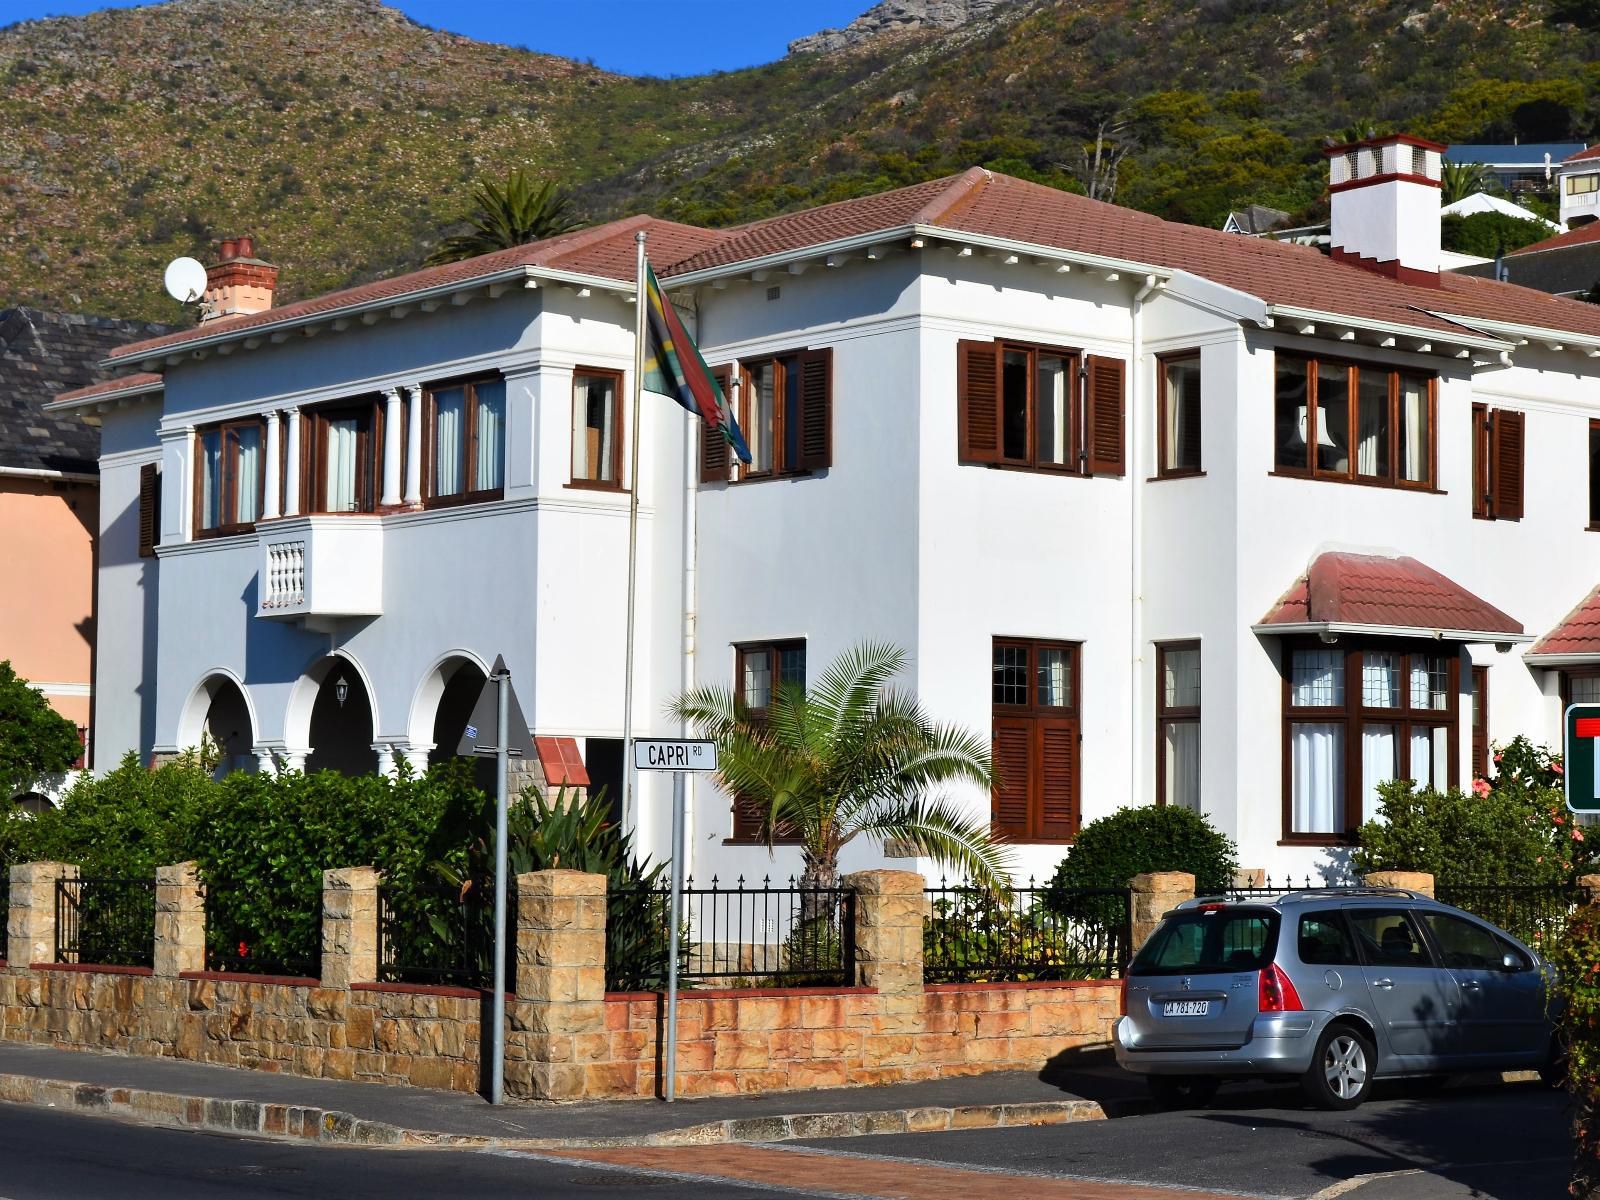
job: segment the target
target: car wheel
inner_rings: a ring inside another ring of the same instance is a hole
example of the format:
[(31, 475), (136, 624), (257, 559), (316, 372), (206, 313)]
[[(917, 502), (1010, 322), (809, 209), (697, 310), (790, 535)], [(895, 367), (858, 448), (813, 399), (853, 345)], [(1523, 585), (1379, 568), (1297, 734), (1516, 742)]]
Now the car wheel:
[(1220, 1081), (1214, 1077), (1198, 1076), (1168, 1076), (1152, 1075), (1146, 1077), (1151, 1095), (1161, 1107), (1171, 1109), (1205, 1107), (1216, 1095)]
[(1568, 1069), (1569, 1059), (1567, 1038), (1564, 1032), (1558, 1032), (1552, 1036), (1546, 1063), (1539, 1068), (1540, 1080), (1547, 1086), (1554, 1089), (1563, 1089), (1568, 1081)]
[(1302, 1086), (1309, 1100), (1317, 1107), (1334, 1110), (1353, 1109), (1362, 1103), (1369, 1093), (1376, 1064), (1375, 1048), (1367, 1036), (1348, 1025), (1334, 1025), (1325, 1030), (1319, 1039), (1311, 1066), (1302, 1078)]

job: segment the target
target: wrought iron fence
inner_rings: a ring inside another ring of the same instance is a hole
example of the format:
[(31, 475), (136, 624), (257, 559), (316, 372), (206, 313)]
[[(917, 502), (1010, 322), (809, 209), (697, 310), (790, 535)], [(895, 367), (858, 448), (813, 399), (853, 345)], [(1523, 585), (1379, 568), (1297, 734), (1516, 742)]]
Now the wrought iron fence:
[(1270, 876), (1263, 876), (1261, 884), (1239, 884), (1231, 881), (1201, 885), (1197, 884), (1196, 896), (1221, 896), (1238, 899), (1246, 899), (1279, 896), (1292, 891), (1309, 890), (1344, 890), (1358, 885), (1331, 884), (1319, 879), (1314, 879), (1308, 874), (1297, 881), (1292, 876), (1286, 874), (1276, 884)]
[[(10, 877), (11, 866), (6, 863), (0, 862), (0, 913), (9, 913)], [(5, 959), (5, 946), (0, 944), (0, 959)]]
[(1581, 899), (1579, 890), (1571, 885), (1439, 884), (1435, 889), (1436, 899), (1474, 914), (1500, 927), (1542, 953), (1562, 933), (1573, 910)]
[(55, 962), (147, 967), (153, 965), (155, 915), (155, 880), (100, 877), (82, 877), (55, 881)]
[[(462, 884), (419, 883), (406, 887), (379, 887), (379, 977), (380, 981), (449, 985), (479, 988), (493, 986), (493, 882), (471, 879)], [(515, 987), (515, 887), (508, 887), (506, 979), (508, 990)]]
[(941, 879), (940, 886), (926, 889), (930, 909), (924, 924), (924, 974), (929, 981), (964, 982), (1101, 979), (1120, 976), (1130, 956), (1130, 892), (1128, 888), (1072, 889), (1038, 886), (1031, 879), (1026, 887), (1011, 887), (1000, 892), (969, 885), (951, 885)]
[(320, 975), (321, 930), (320, 873), (307, 877), (305, 886), (296, 885), (289, 900), (274, 897), (270, 903), (243, 886), (225, 879), (206, 878), (206, 966), (208, 970), (317, 979)]
[[(747, 886), (742, 875), (733, 887), (723, 887), (715, 876), (708, 887), (696, 887), (692, 878), (684, 885), (678, 954), (680, 981), (685, 984), (742, 982), (752, 986), (812, 986), (851, 985), (854, 980), (855, 893), (845, 888), (800, 885), (792, 876), (786, 886), (774, 886), (768, 877), (758, 886)], [(607, 938), (607, 987), (613, 990), (653, 990), (665, 985), (671, 893), (669, 884), (658, 888), (622, 890), (608, 895)]]

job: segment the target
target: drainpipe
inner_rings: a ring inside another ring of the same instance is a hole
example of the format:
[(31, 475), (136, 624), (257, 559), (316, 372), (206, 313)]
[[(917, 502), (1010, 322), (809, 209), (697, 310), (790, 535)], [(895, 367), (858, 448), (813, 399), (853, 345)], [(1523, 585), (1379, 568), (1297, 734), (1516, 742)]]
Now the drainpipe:
[(1131, 491), (1130, 516), (1130, 774), (1133, 806), (1148, 803), (1151, 799), (1144, 791), (1143, 756), (1139, 748), (1142, 717), (1143, 650), (1142, 595), (1142, 500), (1144, 460), (1139, 438), (1140, 416), (1144, 411), (1143, 374), (1142, 311), (1144, 302), (1157, 288), (1156, 276), (1147, 275), (1133, 297), (1131, 307), (1131, 352), (1128, 376), (1128, 468)]

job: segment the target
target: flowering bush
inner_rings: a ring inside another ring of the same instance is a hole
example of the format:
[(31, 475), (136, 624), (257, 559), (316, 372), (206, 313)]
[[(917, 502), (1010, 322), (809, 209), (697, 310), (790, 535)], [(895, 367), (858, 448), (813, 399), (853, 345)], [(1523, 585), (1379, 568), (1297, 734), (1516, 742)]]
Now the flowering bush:
[(1569, 1043), (1568, 1086), (1578, 1106), (1573, 1123), (1575, 1150), (1570, 1194), (1577, 1197), (1600, 1197), (1600, 910), (1593, 906), (1580, 906), (1549, 953), (1558, 972), (1565, 1005), (1564, 1026)]

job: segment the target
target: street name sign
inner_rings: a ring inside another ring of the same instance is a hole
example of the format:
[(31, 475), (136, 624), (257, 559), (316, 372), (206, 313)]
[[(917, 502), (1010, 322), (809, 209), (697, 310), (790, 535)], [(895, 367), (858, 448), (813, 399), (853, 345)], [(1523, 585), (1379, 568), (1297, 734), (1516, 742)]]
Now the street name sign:
[(637, 770), (705, 772), (716, 771), (718, 764), (717, 747), (715, 741), (686, 739), (634, 739), (635, 765)]
[(1565, 712), (1564, 763), (1563, 775), (1568, 808), (1575, 813), (1600, 813), (1600, 704), (1571, 704)]

